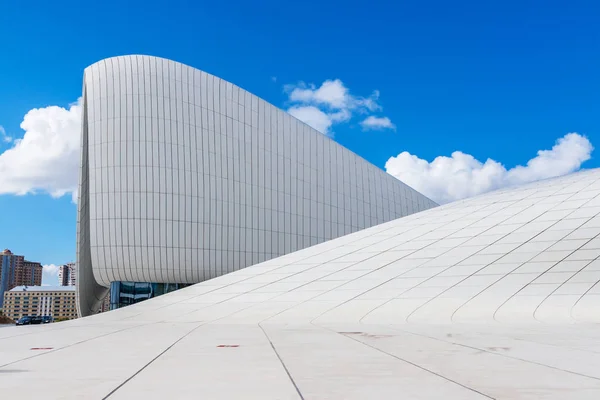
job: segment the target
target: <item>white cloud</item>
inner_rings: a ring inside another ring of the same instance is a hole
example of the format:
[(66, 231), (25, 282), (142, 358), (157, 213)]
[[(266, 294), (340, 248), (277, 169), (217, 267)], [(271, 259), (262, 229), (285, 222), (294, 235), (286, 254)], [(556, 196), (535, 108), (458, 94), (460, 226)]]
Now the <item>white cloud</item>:
[(58, 280), (58, 276), (59, 266), (52, 264), (44, 265), (43, 264), (42, 282), (42, 286), (56, 286), (59, 284)]
[(396, 126), (391, 121), (388, 117), (383, 117), (369, 116), (360, 123), (360, 124), (364, 131), (371, 130), (381, 130), (388, 129), (395, 130)]
[(333, 108), (347, 108), (350, 97), (348, 93), (348, 90), (339, 79), (334, 80), (327, 80), (317, 89), (314, 84), (307, 85), (301, 81), (298, 86), (293, 88), (289, 94), (289, 98), (293, 102), (310, 103), (323, 104)]
[(276, 76), (272, 76), (271, 78), (272, 82), (276, 83), (275, 82), (277, 81), (277, 77)]
[(333, 122), (330, 116), (316, 107), (312, 106), (295, 106), (288, 109), (288, 112), (295, 117), (304, 122), (313, 128), (320, 132), (327, 134), (330, 132), (330, 128)]
[(43, 265), (43, 273), (50, 276), (58, 276), (59, 266), (52, 264), (48, 264), (50, 265)]
[(301, 81), (296, 85), (285, 85), (284, 90), (288, 93), (290, 101), (295, 102), (320, 105), (333, 109), (338, 109), (353, 110), (363, 108), (369, 111), (376, 111), (382, 108), (377, 102), (379, 95), (379, 91), (375, 90), (372, 95), (366, 98), (351, 95), (348, 89), (339, 78), (334, 80), (325, 80), (318, 89), (314, 84), (307, 84)]
[(582, 163), (590, 159), (593, 146), (586, 137), (576, 133), (570, 133), (558, 139), (551, 150), (541, 150), (537, 152), (537, 156), (529, 160), (526, 166), (517, 166), (508, 170), (499, 162), (489, 159), (484, 162), (479, 161), (472, 156), (458, 151), (453, 152), (451, 157), (440, 156), (429, 162), (407, 152), (402, 152), (398, 156), (389, 158), (384, 167), (387, 172), (439, 203), (444, 203), (472, 196), (499, 188), (521, 184), (563, 175), (573, 172), (579, 169)]
[(327, 80), (318, 87), (313, 84), (308, 84), (301, 82), (284, 86), (284, 90), (288, 95), (291, 106), (288, 110), (291, 114), (323, 133), (333, 137), (332, 124), (347, 122), (352, 118), (353, 113), (364, 114), (381, 110), (381, 107), (378, 102), (380, 92), (376, 90), (368, 97), (353, 96), (340, 79), (334, 80)]
[(4, 128), (5, 127), (0, 126), (0, 138), (2, 142), (7, 143), (11, 143), (13, 140), (13, 138), (7, 134)]
[(11, 194), (22, 195), (32, 193), (46, 192), (55, 197), (60, 197), (66, 194), (71, 194), (75, 200), (78, 183), (81, 118), (81, 107), (78, 101), (67, 108), (52, 106), (30, 110), (25, 116), (20, 126), (25, 132), (23, 138), (14, 140), (12, 147), (0, 154), (0, 194)]

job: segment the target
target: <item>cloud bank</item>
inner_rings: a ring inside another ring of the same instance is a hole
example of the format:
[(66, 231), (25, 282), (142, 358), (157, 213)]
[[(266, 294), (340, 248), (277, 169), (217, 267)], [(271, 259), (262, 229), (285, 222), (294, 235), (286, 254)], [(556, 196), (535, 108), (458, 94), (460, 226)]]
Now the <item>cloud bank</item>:
[(588, 138), (577, 133), (570, 133), (558, 139), (553, 147), (549, 150), (541, 150), (537, 152), (537, 156), (529, 160), (525, 166), (520, 165), (513, 168), (507, 169), (499, 162), (488, 158), (485, 162), (479, 161), (471, 155), (458, 151), (453, 152), (450, 157), (440, 156), (429, 162), (407, 152), (402, 152), (397, 156), (389, 158), (385, 165), (385, 170), (405, 183), (429, 197), (440, 204), (477, 195), (492, 190), (531, 182), (543, 179), (564, 175), (578, 170), (584, 162), (590, 159), (593, 147)]
[(8, 135), (2, 129), (0, 136), (4, 138), (4, 142), (11, 142), (12, 146), (0, 154), (0, 194), (9, 194), (22, 195), (36, 193), (46, 193), (58, 198), (69, 193), (75, 201), (78, 182), (81, 120), (81, 106), (78, 101), (67, 108), (56, 106), (32, 109), (25, 116), (20, 126), (25, 132), (21, 139), (7, 140)]

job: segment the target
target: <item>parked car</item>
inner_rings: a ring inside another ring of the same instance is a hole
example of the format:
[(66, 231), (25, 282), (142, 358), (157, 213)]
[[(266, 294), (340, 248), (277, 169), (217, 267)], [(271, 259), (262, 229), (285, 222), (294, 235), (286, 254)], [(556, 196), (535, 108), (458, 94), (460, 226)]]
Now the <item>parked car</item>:
[(28, 316), (23, 316), (25, 317), (22, 317), (16, 321), (16, 325), (27, 325), (31, 324), (32, 317)]
[(53, 321), (53, 317), (51, 316), (43, 316), (41, 317), (42, 319), (42, 323), (46, 324), (47, 323), (52, 323)]
[(44, 323), (43, 321), (43, 317), (39, 316), (25, 316), (16, 321), (16, 325), (23, 325), (40, 324)]

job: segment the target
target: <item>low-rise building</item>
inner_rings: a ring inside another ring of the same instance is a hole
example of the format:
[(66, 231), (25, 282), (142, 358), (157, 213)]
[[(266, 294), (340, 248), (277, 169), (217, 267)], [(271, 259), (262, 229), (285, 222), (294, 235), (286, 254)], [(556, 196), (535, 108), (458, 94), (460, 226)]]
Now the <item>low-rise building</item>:
[(77, 318), (77, 314), (75, 296), (75, 286), (69, 286), (49, 287), (43, 286), (18, 286), (4, 293), (4, 314), (11, 319), (16, 320), (24, 316), (51, 316), (55, 319), (72, 319)]

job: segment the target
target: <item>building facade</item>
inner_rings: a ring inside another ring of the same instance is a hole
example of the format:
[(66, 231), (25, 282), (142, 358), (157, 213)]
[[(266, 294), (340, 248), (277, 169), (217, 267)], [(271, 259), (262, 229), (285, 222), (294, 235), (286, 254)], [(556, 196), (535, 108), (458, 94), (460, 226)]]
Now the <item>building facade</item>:
[(150, 56), (126, 56), (101, 60), (84, 71), (82, 104), (83, 108), (81, 166), (78, 212), (77, 293), (81, 315), (89, 315), (97, 311), (112, 281), (187, 284), (199, 282), (390, 220), (433, 207), (434, 202), (287, 113), (223, 79), (173, 61)]
[[(123, 282), (117, 281), (111, 283), (109, 295), (109, 309), (112, 310), (133, 304), (164, 294), (189, 286), (189, 284), (157, 283), (137, 282)], [(102, 308), (105, 309), (105, 301)]]
[(4, 314), (15, 321), (24, 316), (51, 316), (55, 319), (70, 319), (77, 318), (75, 288), (70, 286), (65, 287), (27, 286), (18, 286), (4, 293)]
[(0, 252), (0, 310), (3, 306), (4, 293), (17, 286), (40, 286), (42, 281), (42, 276), (43, 268), (41, 264), (37, 262), (33, 262), (25, 260), (24, 256), (14, 254), (8, 249)]
[(6, 249), (0, 253), (0, 308), (3, 308), (4, 293), (15, 287), (16, 270), (21, 269), (24, 262), (24, 257), (22, 256), (13, 254), (9, 249)]
[(15, 279), (14, 286), (41, 286), (42, 282), (42, 278), (43, 266), (38, 262), (34, 262), (25, 260), (15, 268)]
[(68, 263), (59, 267), (58, 273), (58, 277), (59, 285), (64, 286), (76, 286), (76, 263)]

